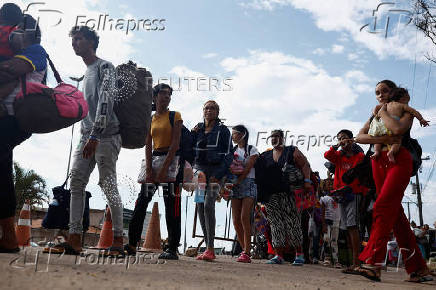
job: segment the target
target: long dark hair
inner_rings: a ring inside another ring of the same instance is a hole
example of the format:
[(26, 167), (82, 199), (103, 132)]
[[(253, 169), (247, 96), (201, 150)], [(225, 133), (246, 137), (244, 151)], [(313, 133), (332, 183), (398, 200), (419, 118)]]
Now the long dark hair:
[(382, 83), (386, 85), (391, 89), (397, 88), (397, 86), (393, 81), (389, 80), (385, 79), (387, 80), (383, 80), (377, 83), (376, 85), (377, 87), (377, 85)]
[(245, 155), (244, 157), (248, 156), (251, 153), (246, 151), (248, 151), (248, 146), (249, 132), (247, 128), (243, 125), (237, 125), (233, 127), (232, 126), (232, 130), (234, 130), (242, 134), (243, 134), (243, 139), (245, 142), (244, 148), (245, 150)]

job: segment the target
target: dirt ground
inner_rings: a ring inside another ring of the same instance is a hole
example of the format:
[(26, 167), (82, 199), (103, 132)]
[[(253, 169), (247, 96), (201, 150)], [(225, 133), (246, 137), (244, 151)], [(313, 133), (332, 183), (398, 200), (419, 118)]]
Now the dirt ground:
[(42, 249), (32, 248), (18, 254), (0, 254), (0, 289), (57, 289), (61, 288), (78, 289), (129, 289), (133, 288), (162, 289), (312, 289), (371, 289), (375, 287), (379, 289), (435, 289), (436, 281), (420, 284), (404, 282), (407, 275), (401, 268), (399, 272), (382, 272), (382, 283), (372, 282), (360, 276), (342, 274), (338, 269), (328, 268), (318, 265), (306, 265), (302, 267), (294, 267), (287, 263), (282, 265), (266, 265), (264, 260), (253, 260), (253, 264), (245, 264), (237, 263), (235, 258), (220, 255), (215, 262), (198, 261), (193, 258), (183, 257), (177, 261), (163, 261), (157, 259), (157, 254), (151, 254), (141, 253), (137, 258), (131, 257), (129, 261), (121, 259), (116, 261), (104, 259), (95, 251), (88, 251), (86, 257), (51, 255), (48, 263), (49, 255), (37, 251)]

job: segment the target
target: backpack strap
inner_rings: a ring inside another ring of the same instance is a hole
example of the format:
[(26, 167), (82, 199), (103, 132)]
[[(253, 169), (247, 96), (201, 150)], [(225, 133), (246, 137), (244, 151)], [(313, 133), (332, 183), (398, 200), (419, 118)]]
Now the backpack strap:
[(253, 147), (253, 145), (248, 145), (247, 150), (248, 150), (247, 154), (249, 155), (247, 156), (250, 156), (251, 150)]
[(175, 113), (175, 111), (169, 111), (169, 120), (172, 127), (174, 127)]

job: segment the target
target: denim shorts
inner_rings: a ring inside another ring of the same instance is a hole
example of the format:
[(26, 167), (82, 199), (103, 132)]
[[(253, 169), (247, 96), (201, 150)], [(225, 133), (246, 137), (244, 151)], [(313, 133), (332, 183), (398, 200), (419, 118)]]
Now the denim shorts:
[(241, 184), (237, 185), (232, 188), (233, 193), (231, 197), (231, 198), (236, 199), (242, 199), (248, 197), (250, 197), (256, 200), (257, 196), (257, 187), (254, 178), (247, 178), (243, 180)]

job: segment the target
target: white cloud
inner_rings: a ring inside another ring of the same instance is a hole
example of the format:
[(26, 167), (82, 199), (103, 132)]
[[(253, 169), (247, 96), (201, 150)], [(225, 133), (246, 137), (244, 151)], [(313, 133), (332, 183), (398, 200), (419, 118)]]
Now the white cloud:
[(203, 58), (207, 59), (214, 58), (217, 56), (217, 53), (209, 53), (202, 55), (202, 59)]
[(347, 59), (351, 61), (357, 60), (359, 57), (359, 55), (355, 53), (350, 53), (347, 55)]
[(339, 54), (343, 52), (344, 50), (344, 46), (340, 45), (334, 44), (331, 49), (332, 53), (337, 54)]
[(316, 55), (324, 55), (325, 53), (325, 49), (320, 48), (316, 48), (312, 53)]
[[(402, 16), (402, 22), (398, 24), (398, 19), (399, 15), (391, 12), (391, 20), (388, 32), (388, 37), (384, 38), (384, 33), (368, 33), (369, 26), (359, 31), (366, 24), (373, 24), (372, 13), (381, 2), (378, 0), (315, 0), (311, 1), (301, 0), (252, 0), (245, 3), (244, 7), (271, 11), (275, 9), (286, 5), (309, 12), (314, 16), (315, 22), (318, 28), (327, 31), (335, 31), (345, 33), (349, 36), (356, 42), (364, 46), (372, 51), (381, 59), (392, 56), (402, 59), (414, 60), (416, 53), (418, 61), (425, 61), (424, 55), (428, 52), (435, 52), (436, 48), (432, 42), (424, 37), (422, 33), (417, 33), (412, 23), (406, 26), (407, 15)], [(388, 10), (392, 8), (409, 10), (413, 9), (407, 1), (405, 2), (398, 2), (395, 6), (389, 5), (385, 5), (381, 6), (377, 13), (377, 17), (379, 25), (378, 29), (383, 28), (386, 22)]]

